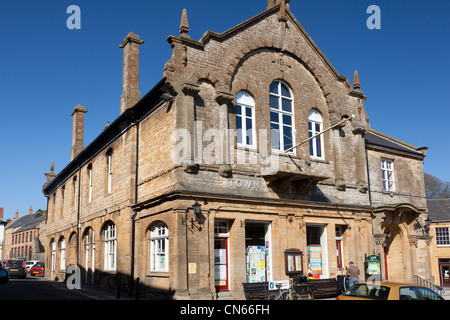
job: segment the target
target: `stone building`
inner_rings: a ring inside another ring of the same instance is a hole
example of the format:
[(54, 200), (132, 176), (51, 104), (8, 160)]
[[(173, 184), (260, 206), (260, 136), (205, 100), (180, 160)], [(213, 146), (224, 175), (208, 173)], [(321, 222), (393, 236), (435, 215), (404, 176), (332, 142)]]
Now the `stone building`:
[(434, 282), (438, 285), (446, 287), (450, 287), (450, 199), (431, 199), (427, 200), (430, 222), (430, 234), (433, 238), (432, 242), (430, 246), (431, 250), (431, 257), (432, 273), (434, 278)]
[[(366, 98), (356, 71), (352, 84), (334, 68), (290, 11), (289, 1), (269, 0), (265, 11), (221, 34), (209, 31), (198, 41), (190, 39), (187, 12), (183, 10), (179, 35), (167, 38), (174, 53), (165, 66), (161, 81), (142, 98), (139, 91), (139, 51), (143, 41), (133, 33), (128, 34), (121, 46), (124, 52), (123, 91), (119, 116), (87, 147), (83, 148), (83, 125), (86, 109), (78, 105), (74, 110), (72, 161), (58, 174), (48, 172), (44, 193), (48, 197), (47, 244), (47, 271), (50, 277), (62, 279), (67, 266), (76, 264), (83, 269), (83, 282), (114, 285), (118, 274), (125, 277), (123, 282), (131, 290), (137, 278), (147, 289), (173, 293), (175, 299), (214, 299), (225, 294), (236, 299), (244, 298), (242, 283), (289, 279), (291, 268), (313, 273), (315, 278), (332, 278), (352, 260), (363, 269), (366, 255), (380, 255), (382, 278), (391, 280), (412, 281), (414, 275), (431, 280), (429, 246), (430, 237), (422, 232), (427, 211), (423, 173), (423, 161), (426, 148), (417, 148), (371, 129), (364, 105)], [(290, 250), (304, 254), (292, 262), (285, 259), (285, 251)]]
[(10, 220), (5, 227), (5, 234), (2, 259), (8, 259), (25, 258), (28, 260), (40, 260), (45, 258), (42, 253), (43, 249), (44, 249), (39, 239), (40, 233), (41, 225), (45, 220), (45, 216), (40, 213), (33, 213), (33, 209), (30, 207), (27, 215), (20, 217), (17, 210), (15, 214), (15, 218)]

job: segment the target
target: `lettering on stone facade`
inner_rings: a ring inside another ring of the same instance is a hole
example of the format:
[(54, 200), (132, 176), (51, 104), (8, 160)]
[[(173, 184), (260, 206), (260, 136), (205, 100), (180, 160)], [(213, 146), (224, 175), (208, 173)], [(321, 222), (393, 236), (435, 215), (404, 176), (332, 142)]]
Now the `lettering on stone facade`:
[(230, 184), (229, 185), (231, 188), (238, 189), (250, 190), (261, 191), (261, 183), (258, 181), (246, 179), (242, 179), (238, 178), (239, 179), (230, 178), (232, 179), (229, 179)]

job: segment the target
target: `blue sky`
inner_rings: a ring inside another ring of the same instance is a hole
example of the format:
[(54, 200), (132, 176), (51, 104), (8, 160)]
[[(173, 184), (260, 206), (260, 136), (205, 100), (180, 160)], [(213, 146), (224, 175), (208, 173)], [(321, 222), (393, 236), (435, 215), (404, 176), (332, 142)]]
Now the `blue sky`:
[[(108, 122), (114, 121), (119, 116), (122, 79), (122, 50), (118, 47), (129, 32), (138, 33), (145, 42), (141, 47), (140, 72), (140, 89), (143, 96), (161, 79), (164, 65), (171, 58), (171, 49), (166, 40), (169, 35), (177, 35), (182, 9), (188, 9), (191, 39), (199, 40), (206, 30), (222, 32), (265, 10), (268, 3), (264, 0), (169, 1), (105, 0), (54, 0), (36, 1), (28, 0), (12, 1), (0, 0), (0, 31), (2, 44), (0, 54), (0, 206), (5, 208), (5, 218), (11, 218), (18, 209), (21, 216), (27, 214), (30, 205), (34, 210), (46, 208), (46, 200), (41, 191), (45, 178), (44, 173), (49, 172), (51, 161), (55, 160), (55, 171), (59, 173), (70, 161), (72, 119), (69, 114), (78, 103), (88, 108), (85, 123), (85, 146), (93, 141)], [(359, 73), (363, 91), (368, 97), (366, 105), (372, 128), (416, 146), (430, 147), (425, 163), (425, 171), (445, 181), (450, 181), (449, 158), (449, 133), (450, 103), (448, 97), (450, 90), (450, 43), (448, 34), (450, 30), (450, 0), (411, 0), (407, 1), (375, 0), (291, 0), (291, 10), (312, 38), (338, 71), (352, 80), (355, 68)], [(81, 8), (81, 30), (69, 30), (66, 26), (68, 6), (75, 4)], [(378, 5), (381, 10), (381, 30), (369, 30), (365, 24), (369, 16), (366, 11), (370, 5)]]

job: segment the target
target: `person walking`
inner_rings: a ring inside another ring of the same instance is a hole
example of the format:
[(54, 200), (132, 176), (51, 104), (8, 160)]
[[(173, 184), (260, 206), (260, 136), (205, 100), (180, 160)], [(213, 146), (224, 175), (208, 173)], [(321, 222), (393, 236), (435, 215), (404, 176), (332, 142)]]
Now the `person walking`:
[(351, 288), (354, 284), (359, 282), (360, 270), (354, 263), (352, 260), (349, 264), (349, 267), (347, 268), (347, 272), (349, 279), (349, 288)]

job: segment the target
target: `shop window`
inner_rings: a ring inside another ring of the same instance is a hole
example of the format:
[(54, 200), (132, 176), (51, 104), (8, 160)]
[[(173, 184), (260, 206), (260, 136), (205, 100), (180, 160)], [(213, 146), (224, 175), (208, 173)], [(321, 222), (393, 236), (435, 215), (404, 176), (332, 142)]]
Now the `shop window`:
[(328, 267), (327, 250), (326, 227), (324, 226), (318, 225), (316, 226), (307, 226), (307, 251), (308, 271), (308, 275), (309, 275), (316, 279), (325, 278), (328, 276)]
[(247, 277), (247, 282), (252, 283), (271, 281), (272, 277), (271, 264), (271, 250), (270, 223), (258, 222), (246, 222), (245, 227), (246, 255)]

